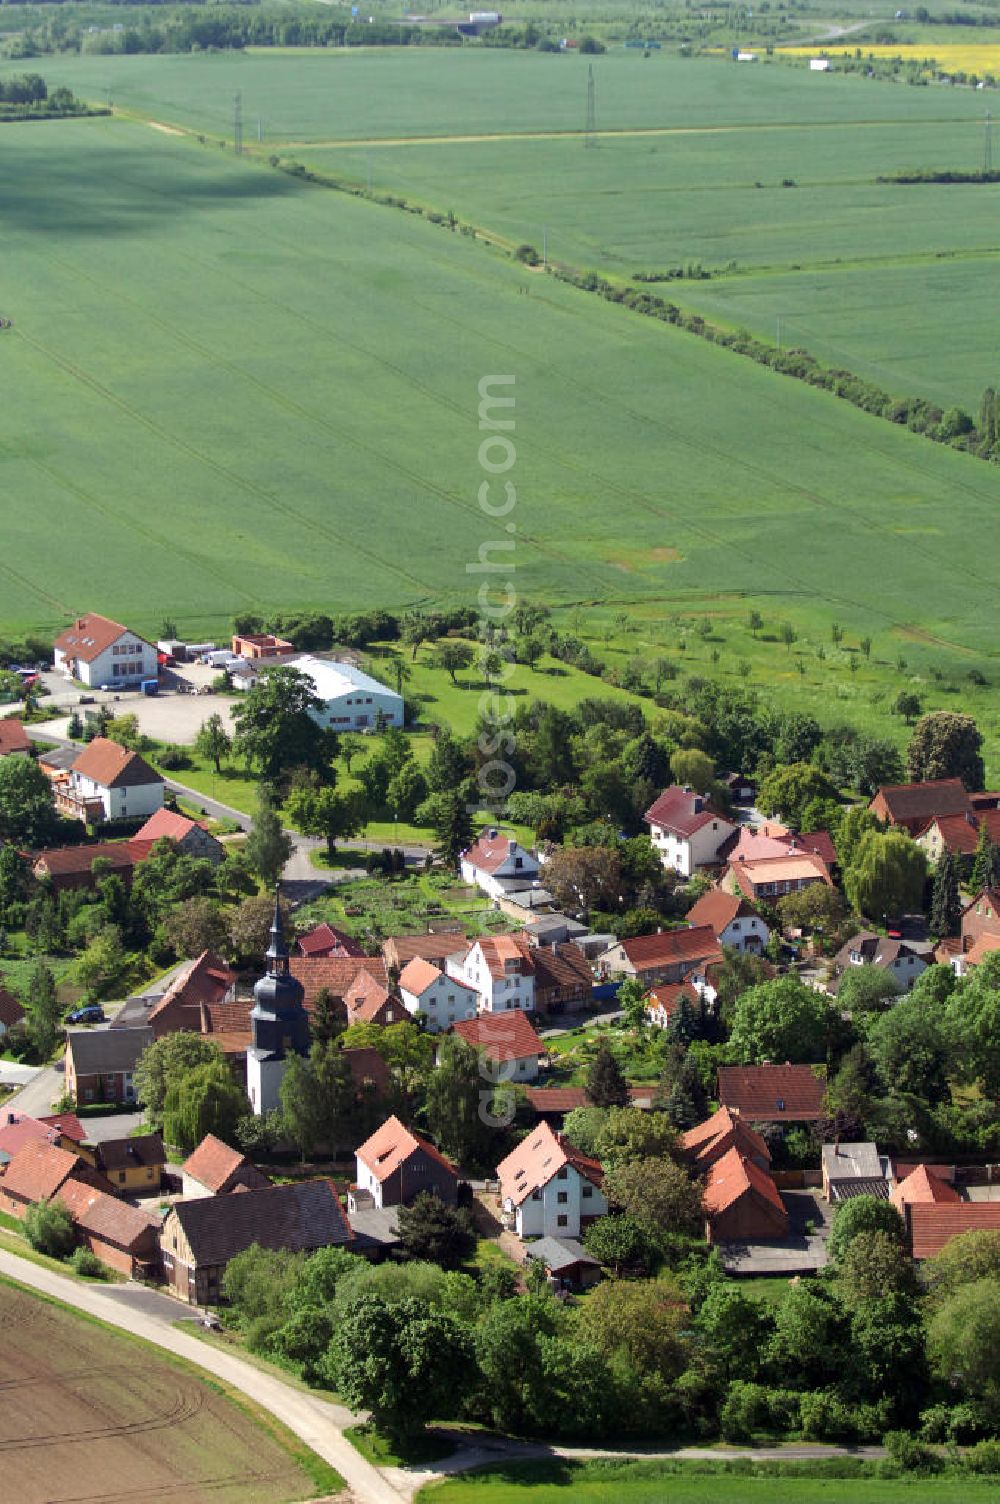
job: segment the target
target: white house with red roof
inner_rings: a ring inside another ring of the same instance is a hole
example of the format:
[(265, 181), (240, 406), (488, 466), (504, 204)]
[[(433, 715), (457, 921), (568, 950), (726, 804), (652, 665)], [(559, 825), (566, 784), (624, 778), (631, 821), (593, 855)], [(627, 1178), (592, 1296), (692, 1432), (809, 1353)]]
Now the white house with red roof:
[(543, 1123), (518, 1145), (497, 1167), (502, 1219), (521, 1239), (546, 1236), (577, 1238), (585, 1227), (608, 1212), (608, 1204), (602, 1190), (603, 1170), (600, 1162), (583, 1154), (562, 1134)]
[(54, 640), (54, 666), (57, 671), (90, 687), (124, 687), (138, 685), (142, 680), (158, 678), (157, 647), (123, 625), (96, 613), (88, 613), (77, 619)]
[(139, 754), (104, 737), (95, 737), (79, 754), (63, 779), (54, 781), (55, 806), (62, 813), (89, 823), (146, 818), (164, 806), (164, 779), (150, 767)]
[(719, 861), (720, 847), (736, 833), (738, 827), (713, 806), (706, 795), (696, 793), (688, 786), (671, 786), (662, 793), (643, 816), (650, 829), (650, 839), (665, 868), (679, 872), (683, 876), (691, 876), (698, 868), (712, 866)]
[(447, 959), (446, 968), (448, 975), (474, 989), (478, 996), (479, 1012), (504, 1012), (516, 1009), (531, 1013), (535, 1006), (535, 972), (531, 945), (523, 935), (498, 935), (482, 937), (473, 942), (465, 952)]
[(765, 949), (770, 938), (770, 928), (741, 893), (731, 894), (720, 888), (713, 888), (699, 898), (686, 915), (687, 923), (693, 927), (710, 926), (721, 946), (741, 952), (760, 953)]
[(455, 1169), (429, 1141), (406, 1127), (397, 1117), (392, 1116), (356, 1150), (356, 1188), (353, 1199), (369, 1200), (378, 1209), (409, 1204), (419, 1193), (430, 1192), (452, 1207), (457, 1203), (458, 1178)]
[(437, 1033), (443, 1031), (460, 1021), (476, 1018), (480, 996), (474, 987), (457, 977), (447, 974), (422, 957), (413, 957), (400, 972), (399, 985), (401, 999), (408, 1013), (415, 1019), (424, 1018), (427, 1033)]
[(488, 829), (460, 856), (460, 870), (463, 881), (477, 886), (491, 898), (500, 898), (511, 892), (531, 886), (539, 878), (539, 864), (537, 858), (515, 840), (502, 835), (497, 829)]
[(453, 1031), (471, 1045), (490, 1063), (492, 1080), (522, 1082), (538, 1080), (540, 1058), (545, 1054), (545, 1045), (524, 1012), (512, 1011), (505, 1013), (487, 1013), (456, 1023)]

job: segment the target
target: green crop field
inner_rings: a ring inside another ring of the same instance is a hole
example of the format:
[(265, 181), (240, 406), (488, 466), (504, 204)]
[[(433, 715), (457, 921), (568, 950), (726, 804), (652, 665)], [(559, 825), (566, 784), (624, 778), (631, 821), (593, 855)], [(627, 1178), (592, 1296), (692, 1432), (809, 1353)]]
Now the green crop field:
[[(132, 118), (11, 127), (0, 155), (0, 313), (15, 325), (0, 335), (5, 372), (0, 627), (53, 627), (83, 607), (98, 607), (151, 631), (168, 612), (187, 630), (218, 630), (235, 609), (466, 603), (476, 598), (480, 547), (507, 539), (478, 509), (478, 381), (491, 373), (516, 376), (516, 547), (510, 555), (520, 592), (554, 605), (628, 603), (650, 639), (670, 636), (670, 614), (693, 607), (744, 618), (750, 601), (826, 641), (831, 620), (872, 636), (891, 663), (893, 642), (972, 662), (995, 651), (996, 606), (991, 558), (1000, 542), (1000, 476), (994, 468), (941, 448), (676, 330), (622, 311), (420, 218), (301, 182), (266, 165), (270, 137), (313, 142), (310, 159), (339, 156), (317, 142), (342, 137), (569, 129), (580, 123), (581, 60), (499, 52), (432, 52), (45, 59), (47, 77), (99, 98), (110, 83), (116, 103), (159, 123), (208, 131), (226, 121), (233, 91), (242, 88), (249, 139), (259, 109), (266, 142), (252, 161)], [(424, 163), (420, 195), (475, 219), (495, 199), (494, 227), (517, 238), (551, 208), (554, 236), (581, 225), (587, 174), (606, 184), (602, 234), (622, 265), (668, 263), (681, 253), (655, 227), (673, 203), (722, 225), (730, 208), (756, 203), (757, 266), (849, 247), (864, 225), (876, 260), (900, 237), (863, 180), (874, 167), (878, 132), (901, 153), (909, 126), (971, 151), (980, 104), (970, 93), (813, 78), (789, 66), (740, 71), (717, 62), (599, 57), (601, 123), (629, 128), (722, 124), (727, 130), (602, 140), (591, 153), (578, 141), (484, 141), (370, 150), (380, 188), (389, 164)], [(816, 149), (815, 174), (836, 174), (847, 141), (860, 152), (843, 224), (826, 232), (820, 189), (774, 187), (786, 165)], [(988, 233), (990, 190), (975, 190), (967, 219), (946, 230), (976, 246)], [(975, 346), (942, 370), (957, 385), (989, 348), (989, 320), (981, 320)], [(754, 138), (772, 152), (765, 190), (734, 186), (754, 170)], [(693, 301), (767, 280), (739, 276), (728, 283), (679, 284)], [(677, 191), (639, 193), (643, 172), (678, 177)], [(631, 215), (647, 216), (633, 256), (622, 251)], [(929, 207), (914, 233), (928, 256), (935, 215)], [(812, 109), (814, 132), (787, 129)], [(456, 163), (453, 184), (432, 161)], [(974, 554), (954, 542), (975, 535)]]
[(941, 1504), (971, 1504), (995, 1497), (995, 1485), (984, 1479), (961, 1478), (880, 1480), (856, 1475), (848, 1478), (810, 1477), (804, 1467), (802, 1476), (781, 1476), (715, 1471), (695, 1465), (601, 1462), (578, 1463), (554, 1459), (541, 1462), (521, 1462), (428, 1485), (419, 1494), (419, 1504), (565, 1504), (666, 1504), (821, 1504)]

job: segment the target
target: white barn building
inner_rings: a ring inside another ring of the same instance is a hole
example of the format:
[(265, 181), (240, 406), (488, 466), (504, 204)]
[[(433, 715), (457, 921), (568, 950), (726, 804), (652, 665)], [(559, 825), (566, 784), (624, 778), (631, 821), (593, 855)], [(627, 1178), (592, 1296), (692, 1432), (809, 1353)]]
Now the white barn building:
[(321, 726), (337, 731), (352, 731), (372, 729), (382, 726), (402, 727), (404, 723), (403, 697), (351, 664), (304, 655), (293, 660), (289, 664), (311, 680), (315, 694), (323, 703), (323, 710), (315, 714)]

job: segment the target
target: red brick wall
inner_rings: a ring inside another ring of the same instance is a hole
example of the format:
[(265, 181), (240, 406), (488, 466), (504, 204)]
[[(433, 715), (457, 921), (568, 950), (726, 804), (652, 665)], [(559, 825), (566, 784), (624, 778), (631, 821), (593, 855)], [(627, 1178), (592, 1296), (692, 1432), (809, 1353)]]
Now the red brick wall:
[[(971, 949), (976, 940), (983, 936), (1000, 937), (1000, 918), (992, 901), (985, 899), (979, 904), (974, 903), (963, 917), (962, 924), (962, 938), (963, 952)], [(981, 907), (982, 912), (977, 915), (976, 908)]]

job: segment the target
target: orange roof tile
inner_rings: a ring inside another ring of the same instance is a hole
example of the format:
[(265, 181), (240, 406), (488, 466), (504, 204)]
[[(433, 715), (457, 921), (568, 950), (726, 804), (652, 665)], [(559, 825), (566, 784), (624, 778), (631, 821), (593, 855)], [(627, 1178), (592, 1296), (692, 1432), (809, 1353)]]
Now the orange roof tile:
[(935, 1256), (953, 1238), (969, 1231), (989, 1230), (1000, 1232), (1000, 1202), (921, 1203), (917, 1202), (906, 1205), (906, 1217), (911, 1236), (912, 1255), (916, 1260)]
[(299, 956), (292, 955), (289, 962), (290, 972), (303, 986), (305, 1008), (311, 1009), (320, 990), (325, 988), (335, 997), (343, 998), (360, 970), (366, 971), (385, 988), (389, 982), (385, 961), (381, 957)]
[(85, 613), (55, 638), (54, 649), (74, 658), (89, 662), (95, 659), (130, 629), (97, 613)]
[(50, 1199), (57, 1194), (64, 1183), (77, 1169), (81, 1162), (77, 1155), (66, 1151), (42, 1139), (34, 1138), (16, 1151), (8, 1165), (2, 1182), (4, 1191), (18, 1199), (34, 1203)]
[(393, 1116), (386, 1120), (377, 1131), (356, 1150), (356, 1156), (369, 1169), (379, 1182), (384, 1181), (414, 1154), (422, 1151), (454, 1176), (456, 1172), (450, 1162), (426, 1139), (405, 1127), (397, 1117)]
[(712, 959), (723, 959), (712, 925), (701, 925), (696, 927), (660, 931), (654, 934), (635, 937), (620, 942), (622, 950), (631, 964), (639, 969), (678, 963), (693, 965), (697, 962)]
[(485, 1013), (475, 1018), (456, 1022), (452, 1027), (453, 1031), (494, 1061), (505, 1061), (537, 1057), (545, 1052), (545, 1046), (527, 1017), (519, 1010), (509, 1010), (503, 1013)]
[(260, 1185), (269, 1184), (268, 1178), (256, 1169), (247, 1156), (232, 1148), (214, 1135), (208, 1133), (182, 1165), (182, 1173), (197, 1181), (215, 1194), (219, 1193), (238, 1171), (249, 1170), (260, 1176)]
[(102, 787), (125, 787), (161, 784), (164, 780), (138, 754), (104, 737), (95, 737), (80, 753), (72, 765), (72, 772), (86, 777)]
[(901, 1212), (906, 1204), (949, 1203), (959, 1203), (962, 1198), (951, 1183), (926, 1165), (920, 1164), (895, 1185), (890, 1195), (891, 1202)]
[(603, 1182), (603, 1168), (600, 1162), (583, 1154), (560, 1133), (556, 1133), (547, 1123), (543, 1123), (518, 1145), (497, 1167), (501, 1197), (516, 1206), (521, 1204), (532, 1192), (542, 1188), (565, 1166), (570, 1166), (598, 1188)]
[(11, 717), (2, 717), (0, 721), (0, 756), (30, 751), (31, 743), (23, 723), (19, 718)]
[(418, 998), (426, 991), (445, 975), (440, 969), (421, 957), (417, 956), (408, 961), (400, 974), (399, 986)]
[(681, 1135), (680, 1143), (685, 1153), (691, 1155), (697, 1165), (704, 1166), (715, 1161), (732, 1145), (750, 1157), (759, 1156), (770, 1162), (771, 1156), (765, 1140), (743, 1120), (723, 1106), (707, 1119)]
[(703, 1204), (709, 1217), (715, 1217), (727, 1210), (746, 1194), (754, 1193), (766, 1201), (785, 1217), (785, 1207), (772, 1177), (734, 1146), (710, 1168), (703, 1195)]
[(67, 1206), (74, 1222), (93, 1236), (130, 1251), (143, 1243), (151, 1244), (160, 1227), (159, 1218), (93, 1186), (69, 1178), (60, 1188), (59, 1197)]

